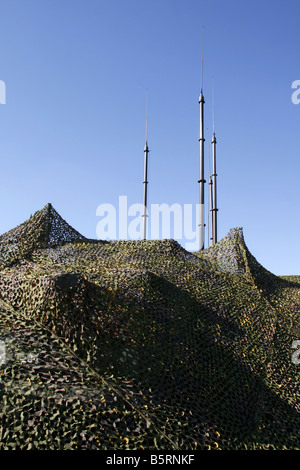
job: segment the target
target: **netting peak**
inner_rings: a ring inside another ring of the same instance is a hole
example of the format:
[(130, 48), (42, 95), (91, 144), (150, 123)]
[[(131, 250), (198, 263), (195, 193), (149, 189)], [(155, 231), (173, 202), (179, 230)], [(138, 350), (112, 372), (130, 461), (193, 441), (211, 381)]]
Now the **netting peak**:
[(0, 261), (5, 264), (10, 263), (18, 259), (29, 257), (34, 250), (46, 248), (84, 240), (87, 239), (67, 223), (54, 208), (51, 203), (47, 203), (43, 208), (32, 215), (24, 222), (8, 232), (0, 236)]

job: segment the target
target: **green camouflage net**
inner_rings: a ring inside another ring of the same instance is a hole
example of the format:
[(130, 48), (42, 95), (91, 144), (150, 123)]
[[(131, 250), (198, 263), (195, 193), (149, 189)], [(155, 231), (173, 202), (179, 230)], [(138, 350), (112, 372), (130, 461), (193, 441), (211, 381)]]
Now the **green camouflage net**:
[(0, 449), (180, 449), (185, 450), (208, 449), (300, 449), (299, 365), (292, 361), (292, 342), (299, 339), (300, 289), (299, 276), (277, 277), (263, 268), (247, 250), (241, 229), (234, 229), (216, 245), (199, 253), (189, 253), (173, 240), (141, 241), (99, 241), (86, 239), (68, 225), (49, 204), (23, 224), (0, 237), (0, 339), (5, 348), (5, 359), (0, 367)]

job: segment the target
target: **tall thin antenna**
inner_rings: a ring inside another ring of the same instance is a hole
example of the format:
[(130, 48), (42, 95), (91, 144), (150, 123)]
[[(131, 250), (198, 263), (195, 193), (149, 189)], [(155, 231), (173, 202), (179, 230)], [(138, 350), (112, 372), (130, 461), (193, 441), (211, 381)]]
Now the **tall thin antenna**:
[(214, 244), (213, 240), (214, 234), (214, 221), (213, 202), (213, 183), (211, 175), (209, 179), (210, 195), (210, 208), (211, 226), (211, 236), (210, 238), (212, 246)]
[(201, 92), (202, 94), (203, 86), (203, 64), (204, 48), (204, 27), (203, 25), (202, 32), (202, 53), (201, 70)]
[(143, 220), (143, 239), (146, 240), (147, 234), (147, 216), (148, 218), (147, 209), (147, 205), (148, 173), (148, 154), (149, 152), (147, 140), (148, 140), (148, 88), (146, 91), (146, 141), (144, 149), (144, 182), (143, 180), (144, 188), (144, 196), (143, 205), (144, 209)]
[(213, 114), (213, 134), (215, 134), (215, 114), (214, 97), (214, 77), (212, 77), (212, 98)]
[(213, 244), (217, 243), (217, 210), (218, 212), (217, 205), (217, 184), (216, 161), (216, 142), (217, 144), (215, 133), (215, 123), (214, 100), (214, 82), (212, 79), (212, 83), (213, 105), (213, 133), (212, 142), (213, 164), (213, 172), (212, 176), (213, 180), (213, 205), (212, 209), (213, 213)]
[(203, 93), (203, 55), (204, 33), (204, 28), (203, 26), (202, 45), (202, 53), (201, 76), (201, 91), (199, 99), (200, 109), (200, 135), (199, 139), (200, 147), (200, 178), (198, 182), (200, 185), (200, 213), (199, 232), (200, 230), (199, 237), (199, 247), (200, 251), (204, 249), (205, 228), (204, 215), (204, 186), (205, 182), (204, 175), (204, 140), (205, 142), (204, 135), (204, 102), (205, 104)]
[(147, 144), (148, 134), (148, 89), (146, 89), (146, 142)]
[[(208, 237), (208, 247), (209, 245), (209, 241), (210, 239), (212, 245), (213, 243), (213, 222), (214, 224), (213, 217), (213, 210), (212, 212), (213, 206), (213, 184), (211, 174), (211, 164), (210, 147), (208, 147), (208, 151), (209, 169), (209, 176), (210, 174), (209, 180), (208, 199), (210, 202), (210, 209), (208, 212), (208, 231), (207, 229)], [(209, 224), (209, 222), (210, 218), (211, 220)], [(207, 131), (208, 133), (208, 128)], [(211, 234), (210, 232), (211, 229)]]

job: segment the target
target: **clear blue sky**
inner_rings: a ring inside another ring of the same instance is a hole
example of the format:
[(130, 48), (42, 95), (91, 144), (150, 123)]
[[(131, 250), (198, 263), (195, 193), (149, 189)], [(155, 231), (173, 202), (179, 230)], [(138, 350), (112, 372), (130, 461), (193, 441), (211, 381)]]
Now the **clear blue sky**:
[[(300, 274), (299, 234), (300, 106), (292, 103), (292, 81), (300, 79), (300, 60), (299, 0), (254, 0), (250, 2), (229, 0), (0, 0), (0, 79), (6, 83), (6, 105), (0, 105), (0, 151), (1, 173), (0, 196), (1, 205), (0, 232), (4, 233), (50, 202), (70, 224), (87, 237), (96, 238), (97, 207), (104, 203), (118, 204), (119, 195), (128, 195), (128, 204), (143, 202), (143, 166), (145, 135), (145, 93), (149, 90), (148, 132), (150, 153), (149, 186), (149, 203), (194, 204), (199, 203), (199, 105), (202, 35), (203, 25), (205, 29), (204, 52), (204, 75), (206, 158), (212, 131), (212, 103), (211, 82), (214, 75), (218, 174), (219, 239), (224, 237), (232, 227), (243, 227), (246, 243), (257, 260), (275, 274)], [(208, 159), (204, 167), (208, 178)]]

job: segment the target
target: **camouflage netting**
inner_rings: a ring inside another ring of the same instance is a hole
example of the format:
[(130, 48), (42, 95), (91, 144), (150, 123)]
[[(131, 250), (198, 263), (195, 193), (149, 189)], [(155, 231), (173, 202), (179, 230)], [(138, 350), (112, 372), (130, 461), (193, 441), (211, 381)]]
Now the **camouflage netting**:
[(6, 349), (6, 361), (1, 367), (0, 449), (242, 449), (300, 449), (299, 366), (291, 361), (293, 341), (299, 339), (300, 285), (298, 276), (279, 278), (263, 268), (247, 250), (241, 229), (234, 229), (216, 245), (200, 253), (188, 253), (174, 240), (106, 242), (86, 239), (64, 222), (50, 204), (21, 225), (0, 238), (0, 338)]
[(38, 212), (28, 220), (22, 224), (8, 232), (0, 236), (0, 264), (3, 266), (8, 266), (21, 259), (30, 257), (32, 252), (39, 248), (45, 248), (63, 244), (69, 242), (74, 242), (86, 239), (75, 230), (64, 220), (60, 217), (51, 204), (47, 204), (42, 210)]

